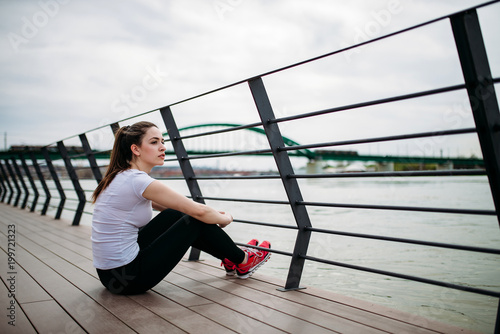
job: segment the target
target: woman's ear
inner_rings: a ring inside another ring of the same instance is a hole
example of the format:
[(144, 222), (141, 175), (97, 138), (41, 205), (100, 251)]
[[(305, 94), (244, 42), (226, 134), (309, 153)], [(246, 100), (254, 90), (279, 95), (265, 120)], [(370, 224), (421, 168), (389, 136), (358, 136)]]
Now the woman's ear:
[(131, 146), (131, 150), (133, 154), (133, 155), (138, 156), (140, 156), (140, 151), (139, 147), (135, 144), (132, 144)]

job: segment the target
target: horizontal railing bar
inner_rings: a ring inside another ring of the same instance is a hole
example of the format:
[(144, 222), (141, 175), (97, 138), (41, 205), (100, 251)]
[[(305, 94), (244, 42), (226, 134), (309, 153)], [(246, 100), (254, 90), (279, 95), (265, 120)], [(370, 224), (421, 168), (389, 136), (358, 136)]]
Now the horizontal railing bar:
[(403, 135), (399, 135), (379, 137), (368, 138), (364, 139), (350, 140), (334, 142), (328, 142), (312, 144), (299, 145), (283, 147), (278, 148), (281, 151), (287, 151), (305, 149), (322, 147), (326, 147), (347, 145), (362, 144), (379, 142), (386, 141), (404, 140), (409, 139), (414, 139), (437, 136), (454, 135), (471, 133), (475, 133), (477, 132), (475, 128), (462, 128), (464, 129), (445, 130), (441, 131), (427, 132)]
[(298, 201), (297, 204), (309, 206), (334, 207), (344, 208), (367, 209), (385, 210), (400, 211), (415, 211), (419, 212), (442, 213), (462, 214), (477, 215), (496, 215), (496, 212), (493, 210), (484, 210), (464, 209), (442, 208), (421, 207), (403, 206), (375, 205), (356, 204), (340, 203), (330, 203), (316, 202)]
[[(74, 191), (74, 188), (62, 188), (62, 190), (67, 191)], [(46, 189), (51, 190), (57, 191), (58, 189), (53, 187), (49, 187)]]
[(253, 248), (270, 252), (270, 253), (274, 253), (289, 256), (293, 256), (293, 254), (289, 252), (282, 251), (275, 249), (265, 248), (257, 246), (251, 246), (247, 244), (236, 242), (235, 243), (235, 244), (241, 246), (251, 248)]
[(185, 180), (185, 178), (181, 176), (177, 177), (160, 177), (154, 178), (157, 180)]
[(304, 178), (342, 178), (375, 177), (406, 177), (433, 176), (470, 176), (487, 175), (485, 170), (479, 169), (473, 169), (469, 170), (453, 170), (431, 171), (410, 171), (388, 172), (356, 172), (342, 173), (320, 174), (296, 174), (287, 176), (290, 178), (295, 178), (299, 179)]
[(104, 153), (109, 153), (109, 155), (112, 151), (112, 149), (109, 149), (105, 150), (96, 150), (94, 151), (93, 149), (92, 153), (95, 155), (103, 154)]
[(77, 170), (85, 170), (92, 169), (92, 166), (75, 166), (72, 168), (76, 171)]
[(230, 180), (235, 179), (233, 180), (248, 179), (280, 179), (280, 175), (240, 175), (236, 176), (228, 175), (219, 175), (215, 176), (196, 176), (191, 179), (200, 180)]
[(221, 157), (225, 157), (241, 155), (248, 155), (259, 154), (270, 153), (273, 151), (270, 149), (263, 149), (259, 150), (245, 151), (232, 152), (224, 153), (220, 153), (204, 155), (198, 155), (194, 156), (184, 157), (181, 159), (189, 159), (187, 160), (200, 159), (210, 158)]
[(349, 110), (366, 107), (370, 106), (399, 101), (421, 97), (425, 96), (432, 95), (464, 89), (465, 89), (465, 84), (459, 84), (440, 88), (413, 93), (396, 96), (392, 97), (369, 101), (352, 104), (338, 107), (330, 108), (312, 112), (278, 118), (268, 121), (272, 123), (276, 123), (295, 120), (337, 112)]
[(86, 157), (87, 154), (84, 152), (80, 153), (74, 154), (69, 155), (69, 159), (74, 159), (82, 157)]
[(264, 200), (246, 199), (228, 198), (216, 197), (198, 196), (199, 199), (211, 200), (224, 201), (229, 201), (240, 202), (253, 203), (272, 204), (287, 205), (291, 204), (287, 201), (282, 201)]
[(235, 222), (236, 222), (254, 225), (264, 226), (271, 227), (283, 228), (288, 229), (293, 229), (297, 230), (298, 228), (297, 226), (285, 225), (269, 223), (260, 222), (245, 220), (237, 219), (232, 220)]
[(245, 129), (261, 126), (262, 126), (262, 122), (258, 122), (256, 123), (255, 123), (244, 125), (227, 128), (218, 130), (211, 131), (200, 133), (190, 135), (182, 136), (181, 137), (175, 139), (188, 139), (203, 136), (205, 136), (217, 134), (230, 132)]
[(388, 276), (397, 278), (419, 282), (443, 287), (464, 291), (488, 296), (496, 297), (500, 297), (500, 292), (493, 291), (471, 287), (465, 286), (434, 280), (424, 278), (415, 276), (398, 273), (366, 267), (322, 259), (301, 254), (300, 257), (309, 260), (341, 267)]
[(340, 231), (321, 229), (311, 227), (307, 227), (304, 229), (314, 232), (330, 234), (352, 237), (361, 238), (389, 241), (404, 243), (409, 244), (413, 244), (436, 247), (468, 251), (485, 253), (494, 254), (500, 254), (500, 249), (487, 248), (463, 245), (452, 244), (419, 240), (403, 238), (384, 236), (366, 234)]

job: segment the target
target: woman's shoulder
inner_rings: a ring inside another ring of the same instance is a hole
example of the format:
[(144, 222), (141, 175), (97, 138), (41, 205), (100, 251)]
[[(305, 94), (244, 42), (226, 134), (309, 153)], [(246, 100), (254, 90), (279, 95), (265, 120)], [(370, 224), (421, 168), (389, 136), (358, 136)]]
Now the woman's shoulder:
[(132, 184), (141, 184), (146, 183), (148, 184), (155, 180), (147, 173), (146, 172), (135, 169), (128, 169), (120, 173), (124, 179), (126, 179), (130, 180)]
[(129, 168), (118, 173), (117, 176), (120, 175), (123, 177), (138, 176), (144, 176), (151, 177), (146, 172), (135, 169)]

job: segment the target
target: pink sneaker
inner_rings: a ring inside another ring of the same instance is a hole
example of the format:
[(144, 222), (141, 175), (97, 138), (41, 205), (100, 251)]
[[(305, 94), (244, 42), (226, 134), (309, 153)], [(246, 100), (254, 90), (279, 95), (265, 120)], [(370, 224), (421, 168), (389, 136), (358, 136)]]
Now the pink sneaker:
[[(222, 266), (225, 268), (227, 277), (228, 276), (231, 276), (236, 275), (236, 265), (231, 261), (226, 258), (222, 260), (221, 266)], [(253, 246), (257, 246), (258, 245), (258, 241), (257, 239), (253, 239), (246, 244)], [(243, 250), (247, 249), (247, 247), (244, 247)]]
[[(243, 250), (248, 254), (248, 259), (247, 263), (243, 264), (239, 264), (235, 267), (237, 274), (238, 278), (245, 279), (249, 277), (263, 264), (268, 260), (271, 255), (271, 253), (267, 251), (256, 249), (247, 248)], [(263, 241), (258, 247), (271, 249), (270, 241)]]

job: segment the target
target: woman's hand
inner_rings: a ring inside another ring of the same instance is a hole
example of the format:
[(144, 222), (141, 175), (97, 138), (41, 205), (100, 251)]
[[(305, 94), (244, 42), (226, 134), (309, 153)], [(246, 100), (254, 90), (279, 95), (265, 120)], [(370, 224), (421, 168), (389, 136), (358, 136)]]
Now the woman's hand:
[(219, 223), (218, 225), (222, 228), (226, 227), (228, 225), (233, 221), (233, 216), (228, 213), (221, 211), (219, 211), (219, 213), (225, 216), (228, 220), (227, 222), (223, 223)]

